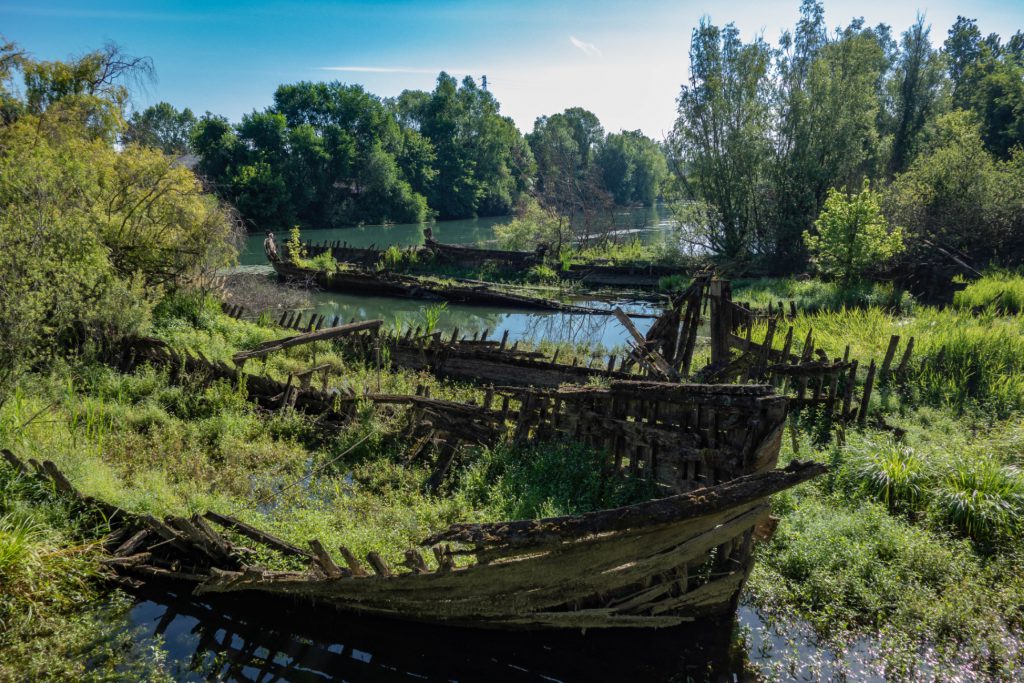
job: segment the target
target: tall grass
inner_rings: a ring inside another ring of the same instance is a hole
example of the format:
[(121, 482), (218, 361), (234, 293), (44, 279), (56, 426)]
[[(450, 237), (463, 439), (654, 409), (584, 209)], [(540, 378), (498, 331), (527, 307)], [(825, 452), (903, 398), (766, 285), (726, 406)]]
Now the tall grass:
[(1024, 275), (1007, 272), (998, 272), (988, 274), (971, 283), (964, 289), (954, 294), (954, 304), (957, 308), (986, 310), (998, 312), (1016, 314), (1024, 312)]
[(802, 311), (837, 311), (847, 308), (862, 308), (874, 306), (907, 314), (914, 310), (914, 299), (910, 294), (887, 283), (855, 282), (851, 283), (829, 282), (814, 279), (798, 280), (794, 278), (762, 278), (751, 280), (738, 279), (732, 282), (733, 298), (738, 302), (761, 308), (781, 302), (794, 302)]
[(1008, 541), (1020, 537), (1024, 520), (1024, 479), (1019, 470), (1004, 465), (993, 457), (959, 459), (935, 495), (936, 509), (942, 518), (967, 535), (986, 546)]
[[(915, 340), (915, 350), (910, 365), (908, 380), (920, 400), (932, 405), (946, 405), (958, 410), (979, 409), (1002, 419), (1024, 408), (1024, 315), (1000, 316), (991, 313), (978, 316), (967, 315), (954, 309), (919, 308), (913, 317), (904, 317), (873, 307), (799, 314), (792, 322), (794, 329), (794, 346), (798, 353), (808, 332), (812, 331), (815, 347), (824, 350), (832, 358), (843, 356), (846, 346), (850, 347), (851, 357), (861, 361), (862, 374), (871, 359), (881, 362), (892, 335), (901, 335), (903, 348), (912, 336)], [(776, 345), (780, 344), (780, 335), (776, 334)]]

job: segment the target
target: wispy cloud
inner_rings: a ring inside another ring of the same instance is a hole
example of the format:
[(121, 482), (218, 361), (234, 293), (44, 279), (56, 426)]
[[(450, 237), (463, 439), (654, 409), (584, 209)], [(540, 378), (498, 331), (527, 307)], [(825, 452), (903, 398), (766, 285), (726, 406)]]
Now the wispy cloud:
[(601, 52), (595, 44), (583, 41), (576, 37), (577, 36), (569, 35), (569, 40), (572, 45), (580, 50), (588, 56), (593, 57), (601, 56)]
[(463, 69), (425, 68), (401, 67), (354, 66), (325, 66), (319, 68), (320, 70), (342, 72), (373, 73), (414, 74), (437, 74), (442, 71), (452, 74), (462, 75), (467, 74), (477, 73), (477, 70)]

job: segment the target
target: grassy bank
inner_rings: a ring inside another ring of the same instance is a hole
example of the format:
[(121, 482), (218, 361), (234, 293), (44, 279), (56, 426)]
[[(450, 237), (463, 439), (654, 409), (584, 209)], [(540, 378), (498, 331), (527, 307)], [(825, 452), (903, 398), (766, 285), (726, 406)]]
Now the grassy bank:
[[(847, 430), (840, 445), (825, 443), (811, 418), (792, 422), (782, 459), (814, 457), (833, 466), (828, 476), (773, 501), (781, 522), (775, 540), (761, 548), (747, 598), (778, 622), (795, 618), (838, 647), (861, 638), (881, 643), (873, 661), (897, 679), (928, 678), (923, 672), (1005, 679), (1024, 668), (1019, 637), (1024, 621), (1024, 587), (1017, 571), (1024, 532), (1024, 435), (1019, 414), (1024, 406), (1024, 320), (1021, 316), (915, 306), (912, 314), (872, 307), (804, 312), (793, 321), (798, 342), (812, 329), (816, 345), (838, 357), (849, 343), (854, 358), (880, 358), (892, 333), (915, 337), (917, 352), (902, 387), (880, 387), (873, 410), (898, 430)], [(425, 461), (405, 462), (409, 443), (401, 410), (366, 412), (340, 433), (327, 433), (308, 415), (256, 410), (242, 388), (223, 382), (175, 385), (164, 372), (148, 369), (129, 376), (79, 358), (30, 374), (0, 411), (0, 442), (22, 456), (53, 459), (83, 491), (137, 511), (176, 515), (212, 509), (229, 513), (299, 543), (316, 537), (329, 547), (345, 544), (359, 556), (373, 550), (397, 564), (405, 548), (451, 522), (531, 517), (577, 512), (649, 496), (641, 487), (607, 485), (593, 452), (568, 443), (520, 449), (502, 445), (464, 452), (440, 496), (424, 493), (431, 468)], [(0, 514), (0, 616), (9, 627), (0, 638), (0, 676), (16, 679), (19, 669), (43, 670), (57, 656), (68, 666), (124, 667), (160, 671), (160, 649), (126, 645), (117, 628), (87, 639), (96, 619), (117, 622), (124, 598), (107, 599), (96, 579), (100, 529), (79, 529), (61, 506), (4, 470)], [(246, 367), (282, 379), (292, 372), (326, 362), (335, 387), (412, 394), (418, 385), (429, 386), (433, 396), (463, 401), (483, 399), (475, 387), (349, 357), (335, 345), (325, 342), (289, 349)], [(191, 296), (168, 299), (155, 310), (151, 333), (218, 360), (282, 334), (280, 328), (227, 318), (214, 303)]]

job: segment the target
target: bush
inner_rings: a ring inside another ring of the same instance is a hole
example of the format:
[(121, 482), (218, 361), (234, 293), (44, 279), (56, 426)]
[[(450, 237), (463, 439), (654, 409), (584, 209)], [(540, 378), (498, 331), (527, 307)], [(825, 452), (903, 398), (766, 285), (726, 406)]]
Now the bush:
[(935, 494), (935, 508), (941, 518), (985, 548), (1020, 537), (1024, 521), (1024, 479), (1018, 470), (1008, 467), (991, 457), (960, 459)]
[(879, 194), (873, 193), (866, 178), (859, 194), (848, 196), (834, 188), (830, 189), (820, 216), (814, 223), (816, 233), (804, 232), (804, 240), (819, 271), (836, 277), (845, 282), (855, 281), (868, 270), (881, 264), (903, 251), (904, 247), (901, 229), (897, 227), (890, 231), (886, 220), (881, 211)]
[(857, 483), (860, 491), (868, 496), (885, 504), (891, 512), (911, 512), (919, 509), (925, 499), (925, 491), (929, 478), (928, 468), (924, 460), (910, 447), (900, 446), (890, 442), (878, 450), (873, 450), (852, 459), (848, 466), (851, 470), (851, 479)]

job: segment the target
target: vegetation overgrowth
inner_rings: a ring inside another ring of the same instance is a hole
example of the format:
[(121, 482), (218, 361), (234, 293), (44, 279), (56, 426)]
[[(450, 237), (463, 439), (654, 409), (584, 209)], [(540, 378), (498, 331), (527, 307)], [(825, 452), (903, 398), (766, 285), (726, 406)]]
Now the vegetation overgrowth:
[[(575, 259), (708, 258), (740, 267), (768, 262), (796, 273), (812, 262), (833, 279), (790, 277), (733, 282), (736, 299), (758, 306), (793, 301), (794, 351), (808, 335), (831, 358), (881, 359), (892, 335), (915, 339), (915, 354), (898, 379), (879, 378), (868, 425), (837, 428), (807, 410), (789, 420), (782, 460), (811, 457), (831, 465), (828, 475), (772, 500), (780, 522), (774, 539), (760, 547), (746, 598), (779, 626), (794, 618), (839, 651), (867, 641), (871, 666), (890, 679), (1019, 679), (1024, 675), (1024, 556), (1024, 293), (1021, 275), (997, 269), (967, 284), (949, 307), (922, 305), (907, 291), (874, 277), (897, 252), (915, 266), (940, 253), (992, 268), (1020, 266), (1024, 186), (1020, 88), (1022, 39), (983, 38), (975, 21), (958, 17), (941, 51), (932, 46), (922, 18), (896, 42), (887, 26), (868, 28), (860, 19), (830, 35), (819, 3), (806, 0), (798, 27), (774, 49), (761, 39), (744, 44), (735, 28), (702, 22), (692, 38), (690, 79), (679, 98), (679, 120), (668, 148), (679, 221), (673, 244), (651, 246), (611, 239), (610, 207), (663, 194), (667, 168), (656, 144), (632, 133), (605, 135), (596, 116), (577, 107), (539, 121), (530, 135), (521, 137), (487, 91), (442, 74), (433, 93), (407, 92), (387, 103), (352, 85), (304, 83), (278, 88), (273, 106), (234, 125), (213, 115), (199, 120), (163, 105), (125, 120), (129, 82), (151, 75), (152, 65), (110, 46), (66, 62), (37, 62), (7, 42), (0, 44), (0, 319), (0, 443), (23, 458), (52, 459), (82, 491), (133, 510), (161, 514), (222, 510), (297, 542), (312, 538), (399, 563), (403, 549), (452, 522), (573, 513), (643, 499), (651, 490), (606, 476), (596, 452), (572, 443), (491, 446), (462, 451), (439, 493), (427, 492), (428, 464), (405, 459), (410, 440), (402, 409), (373, 411), (367, 404), (337, 433), (301, 412), (258, 410), (242, 385), (193, 378), (181, 383), (154, 367), (123, 375), (106, 362), (119, 340), (146, 333), (218, 361), (283, 334), (264, 318), (255, 323), (230, 319), (205, 291), (211, 275), (234, 259), (235, 214), (167, 153), (199, 151), (201, 170), (255, 227), (409, 220), (523, 209), (501, 237), (510, 245), (554, 244), (554, 259), (520, 276), (545, 285)], [(102, 526), (89, 525), (47, 490), (0, 463), (0, 680), (171, 680), (160, 641), (134, 639), (126, 615), (131, 599), (104, 584)], [(281, 379), (315, 365), (326, 365), (331, 385), (345, 392), (411, 393), (426, 385), (434, 397), (481, 402), (482, 389), (379, 363), (347, 356), (341, 345), (320, 341), (250, 362), (247, 369)], [(406, 253), (388, 250), (382, 266), (419, 268)], [(443, 311), (427, 307), (416, 324), (435, 326)], [(492, 145), (466, 144), (481, 129)], [(330, 257), (316, 257), (315, 267), (338, 269)], [(866, 178), (872, 194), (849, 196)], [(686, 285), (682, 277), (665, 279), (666, 290)], [(576, 347), (565, 351), (585, 356), (604, 350)], [(778, 662), (754, 663), (769, 677)], [(693, 366), (708, 360), (701, 343)]]

